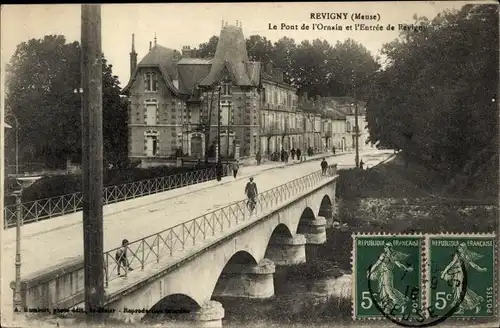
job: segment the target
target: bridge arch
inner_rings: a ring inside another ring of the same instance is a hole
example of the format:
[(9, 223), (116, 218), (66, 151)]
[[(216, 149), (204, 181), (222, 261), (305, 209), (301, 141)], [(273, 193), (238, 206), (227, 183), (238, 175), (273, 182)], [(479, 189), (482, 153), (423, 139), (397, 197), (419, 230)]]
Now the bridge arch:
[(297, 229), (296, 233), (301, 234), (305, 234), (309, 232), (309, 231), (308, 227), (310, 223), (316, 219), (316, 217), (313, 211), (310, 207), (306, 207), (302, 212), (302, 213), (298, 222)]
[(321, 217), (329, 218), (331, 215), (333, 204), (329, 195), (325, 195), (322, 199), (320, 205), (318, 213), (318, 216), (323, 216)]
[(188, 316), (200, 310), (200, 305), (191, 297), (185, 294), (172, 294), (165, 297), (159, 301), (146, 313), (142, 319), (143, 323), (174, 320), (187, 320)]
[(281, 238), (289, 238), (293, 237), (293, 235), (289, 228), (286, 224), (282, 223), (279, 223), (274, 229), (269, 239), (268, 244), (268, 245), (271, 244), (277, 240)]

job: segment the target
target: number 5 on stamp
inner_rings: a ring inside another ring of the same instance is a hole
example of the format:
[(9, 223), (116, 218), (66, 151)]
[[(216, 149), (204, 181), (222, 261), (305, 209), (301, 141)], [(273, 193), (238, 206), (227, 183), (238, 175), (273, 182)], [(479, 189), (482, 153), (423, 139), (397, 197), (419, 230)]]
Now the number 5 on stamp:
[(421, 271), (422, 267), (422, 255), (424, 243), (424, 236), (398, 235), (355, 235), (353, 237), (353, 276), (354, 280), (353, 289), (353, 319), (370, 319), (386, 317), (399, 318), (410, 318), (422, 313), (422, 293), (421, 289), (422, 281)]
[(491, 235), (448, 235), (433, 235), (428, 237), (428, 254), (427, 276), (429, 277), (427, 287), (427, 298), (430, 312), (437, 317), (447, 315), (456, 318), (484, 318), (495, 316), (496, 301), (495, 278), (496, 271), (495, 264), (495, 237)]

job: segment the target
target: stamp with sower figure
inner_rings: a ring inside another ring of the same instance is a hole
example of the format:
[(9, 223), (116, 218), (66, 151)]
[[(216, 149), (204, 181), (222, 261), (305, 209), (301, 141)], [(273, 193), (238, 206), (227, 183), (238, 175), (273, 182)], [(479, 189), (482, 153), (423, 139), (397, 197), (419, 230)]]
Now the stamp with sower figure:
[(429, 278), (427, 289), (427, 301), (435, 316), (442, 316), (454, 308), (451, 318), (494, 318), (497, 305), (496, 296), (495, 239), (494, 235), (455, 234), (445, 235), (428, 235), (427, 247), (428, 253), (427, 274)]
[(400, 235), (373, 235), (355, 234), (353, 246), (353, 319), (360, 320), (384, 318), (396, 324), (407, 327), (427, 327), (434, 326), (448, 319), (496, 319), (497, 296), (496, 279), (497, 273), (495, 235), (481, 234)]
[(417, 316), (423, 316), (422, 283), (422, 254), (424, 250), (425, 240), (423, 235), (359, 235), (355, 234), (353, 246), (353, 316), (354, 320), (365, 319), (379, 319), (390, 317), (413, 322)]

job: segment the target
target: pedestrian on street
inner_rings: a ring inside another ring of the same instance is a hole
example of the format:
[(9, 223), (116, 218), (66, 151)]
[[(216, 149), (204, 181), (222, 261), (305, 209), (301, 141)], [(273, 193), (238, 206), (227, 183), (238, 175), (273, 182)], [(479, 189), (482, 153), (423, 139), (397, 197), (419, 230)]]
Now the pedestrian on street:
[(292, 158), (292, 162), (295, 158), (295, 154), (296, 152), (294, 148), (293, 147), (290, 151), (291, 156)]
[(328, 166), (328, 164), (325, 158), (324, 157), (321, 163), (322, 175), (326, 175), (326, 171)]
[(233, 177), (236, 178), (239, 168), (239, 164), (237, 159), (233, 164)]
[(333, 145), (332, 150), (332, 151), (335, 156), (336, 150), (335, 145), (334, 147)]
[(297, 156), (297, 159), (301, 161), (302, 161), (301, 154), (301, 150), (299, 149), (298, 148), (296, 152)]
[(129, 242), (127, 239), (123, 239), (122, 242), (122, 246), (116, 251), (115, 258), (118, 264), (117, 269), (118, 276), (121, 276), (120, 271), (121, 267), (123, 267), (124, 271), (133, 271), (132, 267), (131, 269), (127, 258), (127, 253)]
[(286, 165), (288, 163), (289, 155), (287, 151), (285, 151), (284, 154), (284, 158)]
[(365, 164), (362, 159), (359, 164), (360, 165), (360, 169), (363, 170), (364, 164)]
[(255, 158), (256, 158), (257, 164), (258, 165), (260, 165), (261, 161), (261, 156), (260, 151), (258, 151)]

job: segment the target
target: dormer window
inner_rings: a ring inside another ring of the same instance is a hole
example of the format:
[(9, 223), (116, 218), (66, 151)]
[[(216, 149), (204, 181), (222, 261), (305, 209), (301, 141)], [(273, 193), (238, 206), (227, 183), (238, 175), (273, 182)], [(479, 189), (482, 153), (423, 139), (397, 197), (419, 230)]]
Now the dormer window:
[(145, 74), (145, 91), (148, 92), (154, 92), (158, 91), (157, 86), (158, 85), (157, 81), (157, 74), (154, 72), (148, 72), (146, 73)]

